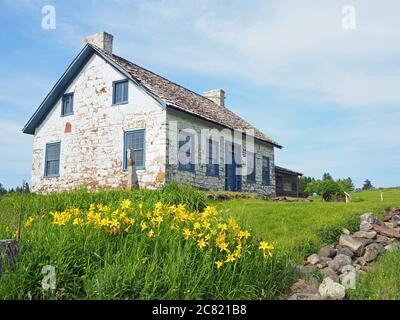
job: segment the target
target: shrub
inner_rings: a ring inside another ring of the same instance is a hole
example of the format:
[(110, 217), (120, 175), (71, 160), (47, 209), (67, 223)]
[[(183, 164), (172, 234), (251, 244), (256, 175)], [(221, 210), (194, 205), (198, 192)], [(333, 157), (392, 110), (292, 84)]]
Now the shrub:
[(333, 180), (329, 179), (325, 179), (327, 180), (318, 180), (311, 182), (307, 185), (306, 192), (309, 193), (316, 193), (322, 197), (325, 201), (331, 201), (338, 198), (339, 197), (343, 197), (344, 192), (341, 185), (337, 182)]

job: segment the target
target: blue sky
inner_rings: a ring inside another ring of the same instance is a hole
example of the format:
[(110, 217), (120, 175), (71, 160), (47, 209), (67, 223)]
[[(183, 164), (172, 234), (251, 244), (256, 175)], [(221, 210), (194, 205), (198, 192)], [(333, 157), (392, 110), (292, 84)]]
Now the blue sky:
[[(350, 176), (359, 187), (367, 177), (376, 186), (386, 187), (400, 185), (400, 2), (393, 0), (347, 0), (249, 1), (160, 1), (156, 0), (138, 1), (109, 0), (73, 1), (56, 1), (2, 0), (0, 4), (1, 46), (0, 61), (0, 183), (8, 187), (16, 186), (23, 179), (30, 180), (33, 136), (21, 134), (21, 129), (54, 84), (83, 46), (85, 36), (104, 30), (114, 35), (114, 52), (199, 93), (215, 88), (223, 88), (226, 92), (226, 105), (284, 146), (283, 150), (276, 150), (277, 164), (317, 177), (328, 171), (336, 178)], [(41, 12), (43, 5), (53, 5), (56, 10), (56, 30), (44, 30), (41, 25), (43, 16)], [(342, 5), (351, 5), (355, 8), (356, 29), (346, 31), (342, 26)]]

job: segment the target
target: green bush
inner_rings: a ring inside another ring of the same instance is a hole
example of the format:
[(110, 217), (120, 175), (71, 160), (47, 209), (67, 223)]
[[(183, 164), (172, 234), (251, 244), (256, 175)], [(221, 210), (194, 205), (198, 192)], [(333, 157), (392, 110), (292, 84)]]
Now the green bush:
[(340, 183), (330, 179), (326, 179), (328, 180), (318, 180), (310, 182), (307, 186), (305, 191), (310, 194), (315, 193), (316, 193), (322, 197), (325, 201), (331, 201), (338, 197), (343, 197), (344, 191)]

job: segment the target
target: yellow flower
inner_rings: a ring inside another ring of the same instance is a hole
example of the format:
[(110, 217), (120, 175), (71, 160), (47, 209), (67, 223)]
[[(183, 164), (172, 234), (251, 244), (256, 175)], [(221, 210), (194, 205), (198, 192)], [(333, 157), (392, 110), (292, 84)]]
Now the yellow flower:
[(226, 231), (228, 227), (225, 223), (219, 223), (217, 227), (218, 229), (222, 231)]
[(203, 239), (199, 239), (197, 242), (197, 246), (201, 249), (204, 249), (202, 248), (206, 247), (207, 244), (205, 240)]
[(119, 227), (120, 225), (119, 221), (116, 219), (112, 219), (110, 223), (110, 227)]
[(207, 229), (210, 227), (210, 223), (208, 221), (204, 221), (206, 222), (203, 222), (203, 226), (206, 230)]
[(73, 221), (73, 225), (75, 225), (82, 226), (84, 223), (83, 219), (79, 218), (75, 218)]
[(193, 226), (194, 230), (197, 230), (201, 228), (201, 224), (198, 222), (194, 223)]
[(218, 246), (220, 249), (220, 251), (228, 251), (228, 246), (225, 242), (221, 242), (223, 243), (218, 244)]
[(131, 205), (131, 201), (128, 199), (123, 200), (120, 204), (121, 208), (124, 209), (129, 209)]
[(191, 235), (191, 231), (189, 229), (185, 228), (183, 231), (183, 235), (185, 240), (188, 240), (189, 239)]
[(141, 202), (138, 206), (140, 210), (143, 208), (143, 204)]
[(260, 244), (259, 249), (262, 250), (273, 250), (274, 248), (274, 246), (273, 245), (268, 243), (264, 241), (260, 242)]
[(219, 261), (217, 261), (215, 262), (217, 269), (221, 268), (221, 267), (223, 264), (223, 262)]
[(145, 222), (141, 222), (141, 229), (142, 231), (148, 228), (147, 223)]
[(27, 220), (24, 225), (24, 227), (28, 228), (32, 226), (35, 219), (35, 217), (34, 216), (30, 216)]
[(153, 238), (151, 237), (155, 237), (155, 233), (152, 229), (148, 232), (147, 236), (148, 234), (148, 237)]
[(226, 261), (227, 262), (231, 262), (235, 261), (236, 258), (235, 258), (234, 254), (228, 254)]
[(12, 238), (14, 239), (18, 239), (19, 235), (19, 231), (17, 230), (16, 230), (13, 235)]

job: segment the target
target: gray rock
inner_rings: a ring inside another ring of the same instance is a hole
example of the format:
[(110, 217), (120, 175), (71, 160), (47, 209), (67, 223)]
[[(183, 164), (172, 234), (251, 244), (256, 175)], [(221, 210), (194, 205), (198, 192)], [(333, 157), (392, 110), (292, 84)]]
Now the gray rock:
[(395, 228), (395, 227), (394, 223), (390, 222), (386, 222), (384, 223), (386, 227), (393, 229)]
[(303, 279), (299, 279), (296, 283), (294, 283), (292, 287), (292, 291), (293, 293), (312, 294), (318, 294), (318, 281), (314, 279), (306, 279), (308, 280)]
[(329, 245), (325, 245), (327, 246), (322, 247), (319, 252), (319, 256), (321, 257), (325, 257), (332, 258), (336, 255), (336, 251), (334, 247), (335, 246)]
[(335, 256), (335, 257), (332, 261), (328, 262), (328, 267), (335, 271), (336, 272), (340, 272), (341, 268), (346, 265), (348, 265), (352, 263), (352, 261), (351, 257), (341, 254), (339, 254)]
[(324, 279), (319, 287), (319, 292), (322, 298), (336, 300), (342, 300), (345, 296), (345, 290), (346, 290), (344, 286), (338, 283), (333, 281), (331, 278), (328, 277)]
[(341, 235), (339, 241), (339, 245), (343, 246), (348, 248), (358, 255), (361, 255), (363, 250), (363, 242), (358, 239), (356, 239), (349, 235)]
[(342, 232), (343, 234), (350, 235), (351, 233), (348, 229), (344, 228), (343, 227)]
[(341, 274), (339, 277), (339, 280), (341, 284), (346, 288), (344, 289), (355, 289), (356, 287), (357, 276), (357, 272), (353, 267), (352, 270)]
[(306, 277), (312, 275), (312, 273), (316, 271), (317, 269), (317, 267), (313, 265), (301, 266), (303, 265), (297, 265), (295, 268), (295, 272), (297, 276), (302, 277)]
[(360, 216), (360, 221), (363, 222), (367, 222), (371, 224), (381, 224), (381, 222), (379, 220), (373, 213), (369, 212), (370, 213), (364, 213), (364, 214)]
[(365, 250), (365, 252), (362, 258), (364, 261), (368, 263), (375, 260), (378, 256), (382, 250), (382, 246), (376, 243), (375, 243), (368, 245)]
[(316, 265), (320, 260), (319, 256), (317, 254), (313, 254), (311, 255), (307, 258), (307, 262), (311, 265)]
[(393, 252), (398, 251), (400, 250), (400, 243), (397, 241), (394, 242), (385, 246), (384, 249), (389, 252)]
[(330, 278), (334, 281), (337, 282), (339, 281), (339, 277), (337, 273), (332, 269), (328, 267), (321, 270), (321, 271), (324, 277), (325, 278), (329, 277)]
[(358, 231), (353, 234), (354, 239), (355, 238), (359, 238), (374, 239), (377, 235), (378, 234), (374, 231)]
[(354, 254), (349, 248), (343, 247), (339, 245), (336, 246), (337, 254), (343, 254), (348, 256), (353, 257)]
[(326, 257), (320, 257), (320, 260), (318, 264), (317, 263), (317, 267), (321, 269), (322, 268), (323, 268), (327, 267), (329, 262), (332, 261), (332, 258)]
[(318, 294), (308, 294), (300, 293), (296, 293), (294, 294), (287, 299), (290, 300), (323, 300), (323, 298)]
[(367, 232), (372, 230), (373, 228), (373, 224), (370, 223), (366, 221), (362, 221), (360, 224), (360, 231), (364, 231)]
[(377, 237), (375, 241), (378, 243), (380, 243), (384, 245), (389, 244), (390, 238), (382, 235), (377, 235)]

